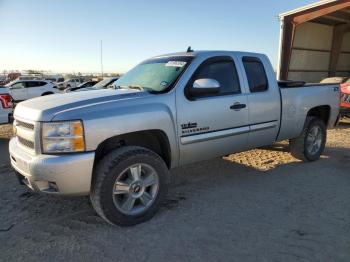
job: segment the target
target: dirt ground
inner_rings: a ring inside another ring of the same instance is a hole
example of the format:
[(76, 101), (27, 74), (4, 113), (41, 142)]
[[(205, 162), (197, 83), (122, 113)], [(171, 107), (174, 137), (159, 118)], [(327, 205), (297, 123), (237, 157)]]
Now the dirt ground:
[[(174, 261), (326, 261), (350, 261), (350, 123), (344, 123), (341, 127), (328, 132), (328, 143), (324, 154), (320, 160), (312, 163), (303, 163), (290, 156), (286, 143), (281, 143), (270, 147), (237, 154), (172, 170), (172, 183), (167, 199), (160, 211), (151, 221), (133, 227), (123, 228), (110, 226), (95, 214), (87, 198), (61, 198), (33, 193), (19, 185), (10, 168), (7, 164), (0, 166), (0, 261)], [(6, 140), (10, 133), (11, 127), (2, 127), (8, 131), (0, 131), (0, 137)]]

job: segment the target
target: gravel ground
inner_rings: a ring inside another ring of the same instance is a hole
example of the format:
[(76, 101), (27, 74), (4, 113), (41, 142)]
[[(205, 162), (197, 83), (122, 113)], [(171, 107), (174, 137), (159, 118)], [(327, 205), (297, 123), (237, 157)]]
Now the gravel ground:
[(312, 163), (303, 163), (290, 156), (286, 143), (280, 143), (273, 146), (237, 154), (172, 170), (172, 184), (166, 201), (158, 214), (150, 221), (133, 227), (123, 228), (110, 226), (97, 216), (92, 209), (88, 198), (61, 198), (33, 193), (18, 184), (9, 167), (5, 165), (0, 168), (0, 261), (146, 261), (337, 261), (350, 261), (350, 174), (348, 170), (350, 166), (350, 124), (345, 124), (341, 127), (329, 132), (326, 151), (320, 160)]

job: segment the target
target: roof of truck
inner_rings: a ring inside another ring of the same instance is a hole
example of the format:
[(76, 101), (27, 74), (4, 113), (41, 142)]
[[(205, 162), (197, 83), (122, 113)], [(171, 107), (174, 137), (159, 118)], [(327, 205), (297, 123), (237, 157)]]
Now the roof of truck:
[(202, 55), (214, 55), (233, 54), (231, 53), (246, 55), (251, 55), (255, 56), (264, 55), (260, 53), (249, 52), (237, 51), (217, 50), (196, 50), (198, 51), (184, 52), (179, 52), (171, 53), (160, 55), (153, 57), (154, 58), (170, 57), (183, 56), (187, 56), (194, 57)]

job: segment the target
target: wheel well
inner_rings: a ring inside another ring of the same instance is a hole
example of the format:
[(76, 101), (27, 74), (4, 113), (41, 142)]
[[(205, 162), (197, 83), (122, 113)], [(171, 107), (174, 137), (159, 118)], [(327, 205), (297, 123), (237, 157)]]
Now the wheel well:
[(326, 105), (322, 105), (324, 106), (318, 106), (311, 109), (309, 111), (307, 115), (308, 116), (313, 116), (318, 118), (324, 121), (324, 122), (327, 127), (330, 115), (330, 106)]
[(100, 144), (97, 148), (95, 154), (94, 166), (108, 153), (113, 150), (120, 147), (125, 146), (140, 146), (156, 152), (165, 162), (169, 169), (171, 165), (171, 151), (169, 141), (166, 135), (163, 131), (159, 130), (144, 130), (146, 131), (141, 131), (129, 133), (112, 137), (107, 139)]

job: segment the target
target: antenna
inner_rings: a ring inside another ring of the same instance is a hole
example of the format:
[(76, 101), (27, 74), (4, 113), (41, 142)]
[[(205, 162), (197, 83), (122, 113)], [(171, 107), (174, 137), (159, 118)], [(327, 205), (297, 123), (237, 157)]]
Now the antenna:
[(193, 49), (192, 51), (191, 46), (189, 46), (186, 52), (188, 53), (193, 52)]
[(101, 58), (101, 74), (103, 80), (103, 50), (102, 39), (100, 43)]

